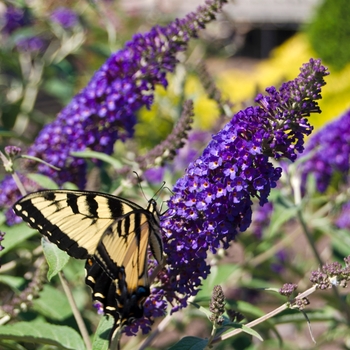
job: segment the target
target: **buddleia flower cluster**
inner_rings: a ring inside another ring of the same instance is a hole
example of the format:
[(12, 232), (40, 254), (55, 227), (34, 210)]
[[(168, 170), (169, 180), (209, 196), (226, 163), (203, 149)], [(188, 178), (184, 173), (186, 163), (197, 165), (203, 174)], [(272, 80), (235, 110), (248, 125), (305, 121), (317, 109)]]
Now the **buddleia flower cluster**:
[(344, 267), (338, 262), (334, 262), (325, 264), (320, 268), (316, 271), (312, 271), (311, 275), (310, 280), (317, 288), (322, 290), (332, 288), (330, 287), (339, 285), (345, 288), (350, 280), (350, 256), (344, 258), (345, 265)]
[[(85, 159), (73, 157), (70, 153), (89, 149), (111, 155), (116, 140), (124, 140), (133, 136), (134, 132), (134, 127), (137, 122), (136, 112), (142, 107), (150, 108), (153, 101), (155, 85), (167, 86), (166, 73), (173, 72), (178, 62), (177, 54), (185, 50), (190, 39), (196, 37), (199, 30), (215, 18), (215, 14), (220, 11), (226, 0), (212, 0), (206, 2), (205, 6), (198, 8), (196, 12), (188, 14), (185, 18), (176, 20), (165, 27), (155, 26), (148, 33), (134, 35), (133, 39), (127, 43), (124, 48), (112, 54), (99, 70), (94, 75), (85, 88), (73, 98), (71, 102), (61, 111), (53, 122), (44, 127), (27, 153), (61, 169), (60, 172), (44, 164), (38, 166), (37, 172), (50, 177), (60, 185), (68, 181), (75, 183), (80, 188), (84, 188), (86, 171)], [(0, 207), (10, 207), (20, 195), (12, 178), (8, 177), (2, 182), (1, 187), (7, 190), (0, 197)], [(8, 210), (7, 214), (9, 223), (16, 222), (12, 212)], [(62, 20), (62, 13), (55, 13), (53, 17), (56, 21)]]
[(168, 266), (158, 275), (162, 287), (155, 288), (150, 298), (155, 298), (158, 292), (165, 293), (167, 299), (172, 306), (172, 312), (187, 306), (188, 298), (197, 294), (201, 281), (209, 275), (210, 267), (206, 260), (209, 253), (215, 254), (219, 248), (228, 248), (239, 232), (245, 231), (251, 223), (252, 209), (252, 200), (255, 196), (261, 205), (266, 205), (271, 188), (274, 188), (281, 175), (281, 168), (275, 166), (269, 161), (269, 157), (276, 159), (286, 158), (293, 161), (303, 149), (304, 137), (313, 131), (307, 119), (310, 114), (320, 112), (317, 100), (321, 98), (320, 91), (325, 82), (324, 77), (329, 74), (320, 61), (311, 59), (308, 63), (303, 65), (297, 78), (282, 85), (279, 90), (273, 87), (266, 89), (267, 95), (259, 94), (256, 99), (258, 106), (249, 107), (239, 112), (215, 135), (200, 157), (189, 165), (184, 176), (178, 180), (173, 189), (173, 195), (168, 202), (169, 209), (161, 218), (161, 225), (164, 232), (164, 249), (168, 256), (167, 260)]

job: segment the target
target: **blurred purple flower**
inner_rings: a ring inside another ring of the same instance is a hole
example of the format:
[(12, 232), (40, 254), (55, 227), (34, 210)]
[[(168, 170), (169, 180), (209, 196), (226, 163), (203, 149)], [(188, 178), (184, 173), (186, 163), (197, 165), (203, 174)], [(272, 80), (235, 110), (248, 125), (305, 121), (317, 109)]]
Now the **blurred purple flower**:
[[(13, 176), (6, 176), (2, 181), (0, 189), (0, 202), (3, 208), (7, 209), (5, 213), (7, 224), (12, 225), (23, 221), (17, 216), (15, 214), (12, 209), (12, 205), (20, 196), (19, 191), (12, 177)], [(20, 179), (24, 186), (28, 192), (33, 192), (39, 189), (39, 185), (35, 182), (24, 176), (19, 174)]]
[(11, 5), (9, 6), (8, 6), (4, 14), (3, 18), (1, 18), (1, 22), (3, 26), (2, 28), (2, 32), (7, 34), (11, 34), (12, 33), (16, 30), (22, 27), (30, 25), (32, 21), (31, 18), (29, 11), (25, 8), (23, 8), (15, 7)]
[(271, 270), (277, 274), (281, 274), (285, 269), (285, 264), (288, 258), (287, 253), (285, 250), (279, 250), (275, 255), (275, 263), (274, 261), (271, 265)]
[(144, 175), (145, 179), (149, 182), (154, 184), (162, 182), (165, 170), (164, 167), (155, 167), (157, 168), (152, 168), (145, 170)]
[(59, 7), (52, 12), (50, 17), (52, 21), (60, 25), (64, 28), (66, 29), (74, 27), (78, 22), (78, 15), (72, 10), (68, 8), (64, 7)]
[(303, 138), (313, 130), (305, 117), (320, 111), (316, 100), (320, 99), (321, 86), (325, 85), (324, 78), (328, 73), (318, 60), (311, 60), (308, 64), (304, 64), (298, 77), (293, 81), (283, 84), (278, 91), (274, 88), (267, 88), (268, 96), (259, 95), (256, 100), (261, 106), (248, 108), (235, 114), (232, 119), (219, 133), (214, 136), (201, 157), (189, 165), (185, 175), (178, 180), (173, 190), (174, 194), (168, 202), (169, 209), (161, 218), (161, 224), (164, 231), (164, 247), (168, 257), (168, 268), (159, 276), (162, 283), (158, 290), (166, 291), (166, 298), (172, 306), (172, 312), (187, 305), (187, 299), (192, 295), (196, 295), (202, 279), (206, 278), (210, 271), (210, 267), (206, 261), (208, 251), (214, 253), (221, 247), (228, 248), (239, 232), (245, 231), (251, 223), (252, 207), (252, 197), (257, 197), (261, 206), (265, 204), (271, 189), (276, 186), (276, 182), (280, 177), (282, 168), (275, 168), (269, 161), (269, 156), (278, 159), (284, 157), (293, 161), (303, 149)]
[(181, 148), (175, 158), (172, 165), (173, 171), (179, 171), (183, 172), (185, 170), (189, 163), (193, 162), (199, 155), (200, 150), (210, 139), (210, 133), (205, 131), (195, 130), (190, 132), (187, 142), (184, 147)]
[(193, 162), (199, 155), (202, 148), (205, 143), (207, 143), (210, 138), (209, 132), (196, 130), (197, 131), (192, 131), (188, 134), (188, 138), (186, 143), (183, 147), (179, 149), (176, 155), (171, 164), (166, 164), (165, 166), (148, 169), (143, 173), (147, 181), (151, 183), (159, 183), (163, 181), (164, 175), (167, 170), (173, 174), (177, 173), (181, 173), (185, 170), (189, 163)]
[(19, 38), (16, 43), (17, 48), (21, 51), (32, 52), (37, 52), (41, 51), (44, 47), (44, 41), (40, 38), (36, 36), (32, 36), (32, 37)]
[(262, 239), (263, 237), (263, 230), (269, 226), (271, 220), (271, 216), (273, 211), (273, 202), (269, 202), (264, 205), (265, 206), (260, 206), (256, 208), (253, 214), (253, 220), (251, 229), (253, 233), (258, 239)]
[(350, 230), (350, 202), (348, 202), (344, 204), (341, 210), (341, 212), (337, 220), (336, 219), (336, 224), (338, 228), (343, 229)]
[(312, 173), (315, 177), (318, 191), (322, 192), (326, 191), (331, 182), (333, 176), (336, 172), (344, 183), (347, 179), (350, 167), (350, 109), (344, 115), (328, 124), (321, 129), (308, 141), (304, 156), (307, 160), (300, 165), (304, 184), (308, 175)]

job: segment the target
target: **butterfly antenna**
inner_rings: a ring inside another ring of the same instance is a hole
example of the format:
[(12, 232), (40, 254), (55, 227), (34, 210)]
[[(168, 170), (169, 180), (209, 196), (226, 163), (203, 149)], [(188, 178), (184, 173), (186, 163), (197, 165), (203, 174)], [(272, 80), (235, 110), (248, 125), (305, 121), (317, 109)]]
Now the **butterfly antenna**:
[[(153, 197), (153, 198), (157, 196), (165, 187), (166, 189), (165, 184), (167, 182), (163, 181), (163, 183), (159, 189), (157, 190)], [(157, 200), (159, 197), (158, 195)]]
[(140, 190), (143, 195), (143, 196), (147, 201), (147, 198), (145, 194), (141, 185), (141, 181), (142, 181), (140, 177), (136, 171), (133, 171), (133, 172), (137, 178), (138, 179), (138, 183)]
[[(157, 201), (159, 197), (156, 196), (165, 188), (169, 189), (170, 193), (172, 191), (169, 188), (165, 186), (166, 182), (164, 180), (163, 183), (159, 189), (156, 192), (153, 196), (152, 199), (156, 197), (157, 197)], [(141, 185), (141, 179), (138, 174), (137, 172), (133, 171), (133, 172), (135, 175), (137, 177), (140, 190), (142, 193), (145, 199), (147, 200), (147, 198), (145, 194)]]

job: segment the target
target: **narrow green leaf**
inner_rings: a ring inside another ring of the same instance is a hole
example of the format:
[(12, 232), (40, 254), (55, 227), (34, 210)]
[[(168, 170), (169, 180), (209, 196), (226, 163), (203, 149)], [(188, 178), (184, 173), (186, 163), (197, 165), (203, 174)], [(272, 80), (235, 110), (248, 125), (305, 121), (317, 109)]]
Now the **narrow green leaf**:
[(243, 327), (241, 327), (244, 332), (251, 335), (255, 337), (261, 341), (263, 341), (263, 339), (258, 332), (257, 332), (253, 329), (244, 325), (241, 326)]
[(50, 189), (57, 189), (60, 187), (49, 177), (41, 174), (37, 174), (31, 173), (32, 174), (28, 174), (27, 177), (37, 183), (43, 188)]
[(344, 229), (334, 229), (331, 227), (329, 227), (329, 231), (327, 232), (326, 232), (330, 238), (332, 242), (332, 245), (344, 256), (349, 256), (350, 236), (349, 231)]
[(264, 315), (265, 314), (264, 311), (257, 307), (247, 302), (243, 301), (237, 301), (236, 306), (237, 310), (241, 312), (241, 313), (245, 315), (249, 315), (253, 317), (260, 317)]
[(68, 262), (69, 258), (68, 254), (60, 249), (54, 244), (50, 242), (45, 238), (43, 236), (42, 241), (43, 251), (49, 266), (49, 270), (47, 276), (50, 282), (51, 278), (61, 271), (66, 264)]
[(280, 289), (276, 288), (271, 288), (273, 287), (269, 288), (264, 288), (265, 291), (271, 291), (276, 293), (280, 293), (279, 292)]
[(188, 336), (183, 338), (178, 342), (176, 344), (169, 348), (169, 350), (204, 350), (208, 343), (208, 340), (196, 337), (190, 336)]
[(0, 252), (0, 257), (19, 245), (24, 241), (28, 239), (37, 233), (37, 230), (30, 229), (26, 224), (22, 223), (21, 224), (15, 225), (11, 227), (4, 225), (0, 226), (0, 230), (4, 232), (5, 232), (4, 240), (1, 244), (6, 248)]
[(209, 318), (211, 314), (211, 312), (207, 309), (194, 302), (188, 302), (195, 307), (200, 311), (203, 313)]
[(60, 326), (42, 322), (20, 322), (10, 325), (4, 325), (0, 327), (0, 340), (13, 340), (19, 342), (25, 342), (37, 344), (53, 345), (59, 349), (70, 350), (85, 350), (85, 346), (79, 334), (72, 328), (65, 326)]
[(88, 151), (76, 152), (71, 152), (70, 155), (80, 158), (98, 159), (107, 163), (113, 166), (114, 168), (119, 169), (122, 167), (122, 163), (118, 160), (106, 154), (94, 151), (86, 150)]

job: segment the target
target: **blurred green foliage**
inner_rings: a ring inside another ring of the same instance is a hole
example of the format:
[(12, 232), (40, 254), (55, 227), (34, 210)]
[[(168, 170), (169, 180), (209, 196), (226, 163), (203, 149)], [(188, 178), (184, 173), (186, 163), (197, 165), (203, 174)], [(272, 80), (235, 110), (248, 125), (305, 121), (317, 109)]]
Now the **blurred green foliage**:
[(350, 61), (350, 49), (349, 45), (350, 31), (350, 2), (347, 0), (324, 0), (317, 10), (314, 17), (308, 26), (306, 32), (310, 41), (311, 45), (319, 57), (328, 65), (337, 70), (343, 69)]

